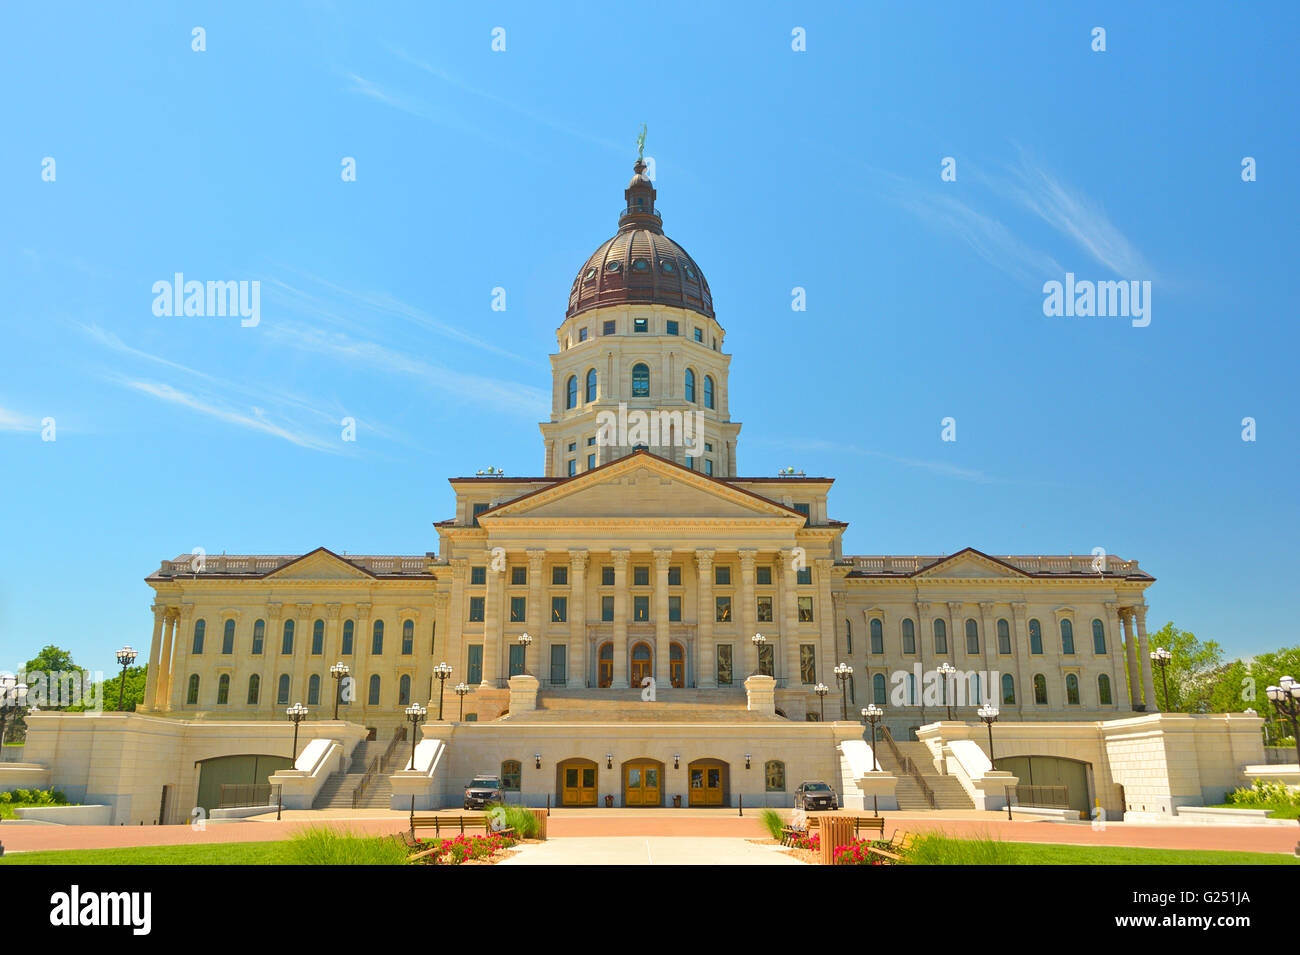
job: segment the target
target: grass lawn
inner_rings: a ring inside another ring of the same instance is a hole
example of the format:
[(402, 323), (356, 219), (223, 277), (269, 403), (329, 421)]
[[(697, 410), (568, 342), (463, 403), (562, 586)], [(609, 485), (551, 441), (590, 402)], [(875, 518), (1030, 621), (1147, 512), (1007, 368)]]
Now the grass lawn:
[(1002, 843), (1009, 854), (1005, 864), (1028, 865), (1300, 865), (1300, 859), (1282, 854), (1224, 851), (1159, 849), (1124, 847), (1021, 843)]
[(1219, 804), (1213, 808), (1246, 809), (1263, 809), (1271, 811), (1270, 818), (1287, 819), (1295, 819), (1300, 818), (1300, 805), (1277, 803), (1249, 804), (1244, 803), (1226, 804)]

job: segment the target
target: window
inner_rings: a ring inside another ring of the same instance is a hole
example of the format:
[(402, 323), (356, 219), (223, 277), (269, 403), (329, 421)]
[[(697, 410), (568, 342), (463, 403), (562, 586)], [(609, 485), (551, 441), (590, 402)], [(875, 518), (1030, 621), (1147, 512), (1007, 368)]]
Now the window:
[(644, 622), (649, 620), (649, 601), (650, 599), (648, 595), (635, 595), (633, 598), (633, 620), (637, 622)]
[(399, 680), (398, 706), (408, 706), (410, 703), (410, 695), (411, 679), (409, 674), (403, 674)]
[(1072, 623), (1069, 619), (1062, 618), (1060, 622), (1060, 627), (1062, 646), (1062, 650), (1065, 655), (1073, 655), (1075, 651), (1074, 639)]
[(233, 654), (234, 649), (235, 621), (232, 619), (226, 619), (223, 629), (222, 654), (227, 655)]
[(567, 597), (561, 596), (553, 596), (551, 599), (551, 618), (552, 622), (567, 622)]
[[(479, 526), (479, 516), (490, 508), (490, 504), (482, 502), (472, 504), (472, 522), (475, 527)], [(472, 580), (471, 583), (483, 584), (485, 580), (481, 579), (476, 581)], [(473, 568), (472, 571), (477, 570), (485, 570), (485, 568)]]
[(773, 622), (773, 597), (769, 596), (761, 596), (757, 598), (757, 622)]
[(811, 622), (814, 620), (813, 607), (813, 597), (798, 597), (798, 622)]
[(1038, 705), (1047, 705), (1048, 701), (1046, 680), (1042, 674), (1036, 674), (1033, 679), (1035, 704)]
[(722, 586), (729, 586), (731, 582), (730, 566), (720, 565), (714, 567), (715, 585)]
[(481, 683), (482, 677), (482, 654), (483, 648), (481, 644), (470, 644), (467, 648), (467, 672), (468, 682), (472, 685)]
[(500, 774), (501, 790), (516, 792), (521, 791), (521, 763), (517, 760), (506, 760), (501, 763)]
[(587, 455), (586, 464), (587, 470), (593, 470), (597, 465), (595, 453)]
[(579, 330), (579, 337), (578, 339), (580, 343), (588, 340), (588, 330), (585, 326)]
[(855, 679), (853, 675), (849, 675), (847, 682), (848, 697), (850, 705), (856, 705)]
[(470, 585), (475, 586), (481, 586), (486, 584), (486, 566), (471, 566)]
[(933, 622), (933, 632), (935, 651), (938, 654), (944, 654), (948, 653), (946, 627), (946, 622), (940, 618), (936, 618)]
[(851, 656), (853, 652), (853, 640), (851, 624), (851, 620), (845, 619), (846, 633), (846, 653)]
[(219, 677), (218, 684), (218, 690), (216, 703), (219, 705), (225, 705), (229, 703), (230, 674), (223, 674)]
[(917, 705), (917, 697), (916, 678), (914, 673), (908, 673), (906, 682), (907, 690), (907, 704), (913, 706)]
[(354, 651), (355, 622), (351, 619), (344, 621), (343, 628), (341, 653), (344, 655), (352, 655)]
[(1003, 674), (1001, 679), (1002, 699), (1002, 704), (1007, 705), (1014, 705), (1016, 701), (1015, 694), (1014, 679), (1011, 674)]
[(552, 567), (552, 586), (567, 586), (568, 582), (568, 567), (563, 565), (557, 565)]
[(714, 409), (715, 405), (714, 388), (714, 380), (711, 376), (705, 375), (703, 384), (704, 404), (707, 409)]
[(311, 655), (323, 655), (324, 634), (325, 626), (323, 619), (316, 619), (313, 625), (313, 633), (311, 645)]
[(714, 472), (714, 467), (712, 459), (706, 459), (704, 463), (704, 473), (708, 476), (712, 476)]
[(603, 326), (602, 335), (607, 336), (616, 334), (616, 323), (612, 320), (603, 321)]
[(384, 631), (384, 624), (383, 620), (376, 620), (373, 625), (372, 630), (372, 647), (371, 651), (372, 655), (382, 655), (383, 651)]
[(815, 645), (811, 644), (801, 644), (799, 649), (800, 677), (803, 684), (811, 685), (816, 683)]
[(649, 566), (635, 566), (633, 569), (633, 585), (640, 587), (649, 586)]
[(576, 451), (577, 445), (576, 441), (569, 443), (567, 449), (570, 453)]
[(796, 570), (796, 583), (799, 585), (812, 585), (812, 573), (811, 568), (806, 567)]
[(771, 566), (758, 566), (756, 569), (756, 584), (762, 586), (770, 586), (772, 583), (772, 570)]
[(319, 705), (320, 699), (320, 676), (317, 674), (312, 674), (309, 678), (307, 701), (307, 705)]
[(668, 320), (666, 323), (666, 334), (674, 336), (679, 335), (679, 323), (675, 320)]
[(409, 618), (403, 621), (402, 628), (401, 655), (413, 655), (414, 626), (414, 620)]
[(1080, 705), (1080, 696), (1078, 675), (1071, 673), (1066, 675), (1065, 686), (1066, 684), (1067, 705)]
[(247, 705), (257, 705), (259, 701), (260, 689), (260, 675), (254, 674), (250, 676), (248, 683), (247, 700)]
[(1101, 620), (1095, 618), (1092, 622), (1092, 628), (1095, 654), (1103, 655), (1107, 653), (1104, 626)]
[(873, 702), (877, 705), (882, 705), (886, 703), (887, 693), (887, 686), (886, 679), (883, 673), (875, 673), (872, 678), (872, 688)]
[(277, 705), (285, 705), (289, 703), (290, 689), (290, 678), (288, 674), (281, 674), (278, 679), (277, 684)]
[(512, 596), (510, 599), (510, 622), (526, 622), (527, 616), (527, 598), (520, 596)]
[(681, 622), (681, 596), (669, 596), (668, 600), (669, 622)]
[(601, 585), (607, 587), (614, 586), (615, 582), (615, 568), (611, 565), (602, 566), (602, 576)]
[(567, 463), (567, 476), (572, 477), (576, 475), (576, 459), (569, 459)]
[(1098, 677), (1098, 689), (1099, 701), (1101, 705), (1112, 705), (1112, 697), (1110, 680), (1108, 675), (1103, 674)]
[(186, 704), (197, 704), (199, 700), (200, 679), (198, 674), (191, 674), (188, 682)]
[(577, 404), (577, 376), (570, 376), (567, 381), (566, 386), (566, 410), (575, 408)]
[(716, 622), (730, 622), (732, 618), (732, 602), (730, 596), (717, 596), (715, 599), (715, 607), (716, 611), (715, 618)]
[(704, 341), (702, 328), (696, 327), (694, 329), (694, 341), (701, 343)]
[(511, 568), (511, 585), (516, 586), (522, 586), (527, 584), (528, 580), (528, 567), (522, 566), (515, 566)]
[[(648, 332), (648, 319), (644, 318), (634, 318), (634, 333), (644, 333)], [(639, 266), (643, 260), (637, 260), (633, 267)], [(638, 268), (639, 271), (643, 271), (645, 268)]]
[(786, 787), (785, 763), (775, 760), (766, 761), (764, 768), (765, 782), (765, 788), (767, 792), (784, 792)]
[(637, 363), (632, 370), (632, 397), (650, 397), (650, 375), (648, 366), (643, 363)]
[(979, 634), (977, 621), (972, 618), (968, 618), (965, 623), (966, 647), (967, 654), (977, 654), (980, 652), (979, 645)]
[(1043, 648), (1040, 622), (1036, 619), (1030, 619), (1029, 624), (1030, 650), (1031, 654), (1041, 655), (1043, 652)]
[(374, 706), (380, 704), (381, 682), (381, 677), (376, 674), (371, 676), (369, 680), (368, 697), (368, 704)]
[(914, 621), (910, 619), (904, 619), (901, 624), (902, 650), (904, 654), (909, 654), (914, 655), (916, 652), (915, 629)]
[(485, 618), (485, 598), (481, 596), (471, 596), (469, 599), (469, 607), (468, 622), (483, 622)]
[(295, 624), (294, 620), (290, 619), (284, 622), (282, 630), (282, 655), (291, 655), (293, 652), (294, 634)]
[(729, 643), (716, 645), (716, 663), (717, 685), (722, 686), (728, 686), (733, 684), (733, 646)]
[(598, 377), (595, 368), (590, 368), (586, 375), (586, 380), (585, 401), (589, 403), (596, 401), (597, 391)]
[(193, 634), (192, 653), (196, 655), (203, 653), (204, 641), (206, 627), (206, 623), (204, 619), (200, 619), (195, 622)]
[(257, 619), (254, 625), (251, 653), (254, 655), (262, 655), (264, 649), (265, 633), (265, 619)]
[(614, 597), (610, 595), (601, 596), (601, 618), (602, 622), (612, 622), (614, 618)]
[(998, 654), (1008, 654), (1012, 653), (1009, 623), (1004, 617), (997, 620), (997, 632)]
[(684, 399), (691, 402), (696, 402), (696, 394), (695, 373), (691, 368), (686, 368), (684, 376)]
[(564, 685), (567, 680), (567, 647), (563, 644), (553, 644), (550, 648), (550, 682), (554, 685)]

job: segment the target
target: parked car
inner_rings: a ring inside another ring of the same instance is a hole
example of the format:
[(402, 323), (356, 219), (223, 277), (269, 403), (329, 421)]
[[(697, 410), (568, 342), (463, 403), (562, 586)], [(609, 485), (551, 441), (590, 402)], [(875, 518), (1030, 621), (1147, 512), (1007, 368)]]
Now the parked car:
[(809, 810), (838, 810), (838, 800), (836, 794), (827, 783), (819, 781), (805, 781), (799, 785), (795, 792), (794, 805), (796, 809)]
[(464, 809), (481, 809), (492, 803), (500, 801), (501, 797), (501, 788), (500, 779), (494, 775), (476, 775), (465, 788), (464, 803)]

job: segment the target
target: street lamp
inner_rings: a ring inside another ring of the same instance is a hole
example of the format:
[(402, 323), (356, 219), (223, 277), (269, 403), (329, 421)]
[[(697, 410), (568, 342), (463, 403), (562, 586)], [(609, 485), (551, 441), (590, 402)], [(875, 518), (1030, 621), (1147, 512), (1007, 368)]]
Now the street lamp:
[(821, 721), (825, 722), (824, 705), (824, 698), (830, 691), (830, 687), (820, 682), (813, 688), (813, 692), (819, 695), (821, 712)]
[(126, 670), (134, 661), (139, 654), (127, 644), (117, 652), (116, 657), (117, 661), (122, 668), (122, 672), (119, 689), (119, 697), (118, 712), (122, 711), (124, 699), (124, 691), (126, 676)]
[[(307, 716), (309, 711), (302, 703), (298, 702), (289, 707), (285, 711), (288, 718), (294, 725), (293, 745), (290, 769), (296, 768), (297, 748), (299, 725)], [(277, 821), (281, 820), (282, 808), (282, 785), (277, 795)]]
[(522, 632), (517, 639), (518, 644), (522, 647), (524, 652), (523, 673), (527, 675), (527, 656), (528, 648), (534, 640), (528, 632)]
[[(985, 722), (988, 728), (989, 746), (989, 756), (991, 768), (995, 767), (993, 755), (993, 747), (992, 724), (998, 719), (999, 711), (997, 707), (990, 703), (986, 703), (976, 711), (979, 719)], [(1007, 807), (1008, 820), (1012, 820), (1011, 800), (1010, 793), (1004, 790)]]
[(470, 686), (464, 682), (460, 682), (454, 687), (454, 691), (460, 698), (460, 712), (459, 721), (463, 721), (463, 712), (464, 698), (471, 690)]
[(1149, 653), (1153, 664), (1159, 667), (1162, 677), (1162, 684), (1164, 692), (1164, 711), (1170, 710), (1167, 682), (1167, 668), (1173, 656), (1172, 652), (1163, 647), (1159, 647)]
[(26, 701), (28, 688), (25, 683), (19, 683), (14, 674), (0, 674), (0, 746), (2, 746), (9, 718), (21, 716), (23, 710), (27, 708)]
[(1300, 728), (1297, 723), (1300, 716), (1300, 682), (1295, 681), (1290, 675), (1280, 677), (1279, 685), (1266, 688), (1266, 696), (1273, 703), (1277, 713), (1290, 721), (1297, 751), (1297, 760), (1300, 764)]
[(750, 639), (756, 649), (756, 666), (755, 675), (761, 674), (761, 648), (766, 645), (767, 639), (762, 633), (756, 632)]
[(333, 719), (337, 721), (339, 717), (339, 708), (341, 696), (341, 686), (342, 680), (348, 676), (350, 672), (350, 667), (340, 661), (329, 668), (329, 672), (332, 679), (336, 680), (336, 689), (334, 703), (334, 710)]
[(842, 694), (842, 719), (847, 720), (847, 682), (853, 672), (853, 667), (847, 663), (841, 662), (835, 667), (833, 671), (837, 680), (840, 682)]
[(936, 671), (941, 677), (943, 688), (943, 701), (947, 711), (947, 719), (952, 722), (952, 710), (948, 695), (948, 687), (949, 679), (956, 673), (956, 669), (947, 660), (940, 664)]
[[(410, 769), (415, 770), (416, 741), (418, 734), (419, 723), (427, 718), (427, 708), (417, 703), (413, 703), (405, 708), (405, 715), (412, 725), (411, 737), (412, 745)], [(412, 790), (410, 808), (410, 829), (413, 839), (414, 835), (414, 810), (415, 794)]]
[[(872, 737), (873, 771), (879, 771), (878, 760), (876, 754), (876, 726), (883, 716), (883, 709), (872, 703), (860, 710), (862, 715), (870, 725)], [(878, 795), (873, 791), (873, 814), (878, 816)]]
[(439, 693), (439, 703), (438, 720), (443, 721), (443, 692), (446, 680), (450, 678), (453, 671), (451, 666), (444, 662), (442, 662), (432, 670), (434, 677), (438, 679), (440, 684)]

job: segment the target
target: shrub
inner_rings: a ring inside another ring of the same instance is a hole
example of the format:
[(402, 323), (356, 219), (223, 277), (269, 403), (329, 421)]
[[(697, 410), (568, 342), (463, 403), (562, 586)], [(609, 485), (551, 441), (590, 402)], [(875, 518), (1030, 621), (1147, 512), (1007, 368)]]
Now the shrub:
[(1237, 789), (1227, 794), (1225, 802), (1231, 805), (1253, 807), (1288, 806), (1300, 806), (1300, 790), (1293, 790), (1281, 782), (1272, 782), (1256, 779), (1252, 786)]
[(513, 829), (518, 838), (536, 838), (540, 830), (540, 825), (534, 813), (525, 807), (500, 803), (488, 805), (486, 810), (489, 814), (503, 812), (506, 826)]
[(776, 840), (781, 840), (784, 822), (778, 812), (770, 808), (765, 808), (760, 813), (760, 821), (771, 837)]
[(69, 805), (69, 801), (63, 792), (55, 789), (47, 790), (16, 789), (0, 793), (0, 818), (9, 819), (17, 818), (14, 809), (28, 807)]
[(1002, 843), (986, 837), (957, 839), (938, 833), (933, 833), (920, 836), (904, 859), (907, 864), (928, 865), (1002, 865), (1011, 864), (1009, 853)]
[(289, 842), (288, 864), (315, 865), (397, 865), (406, 863), (408, 851), (401, 842), (390, 837), (375, 837), (357, 834), (350, 830), (318, 825), (296, 833)]

